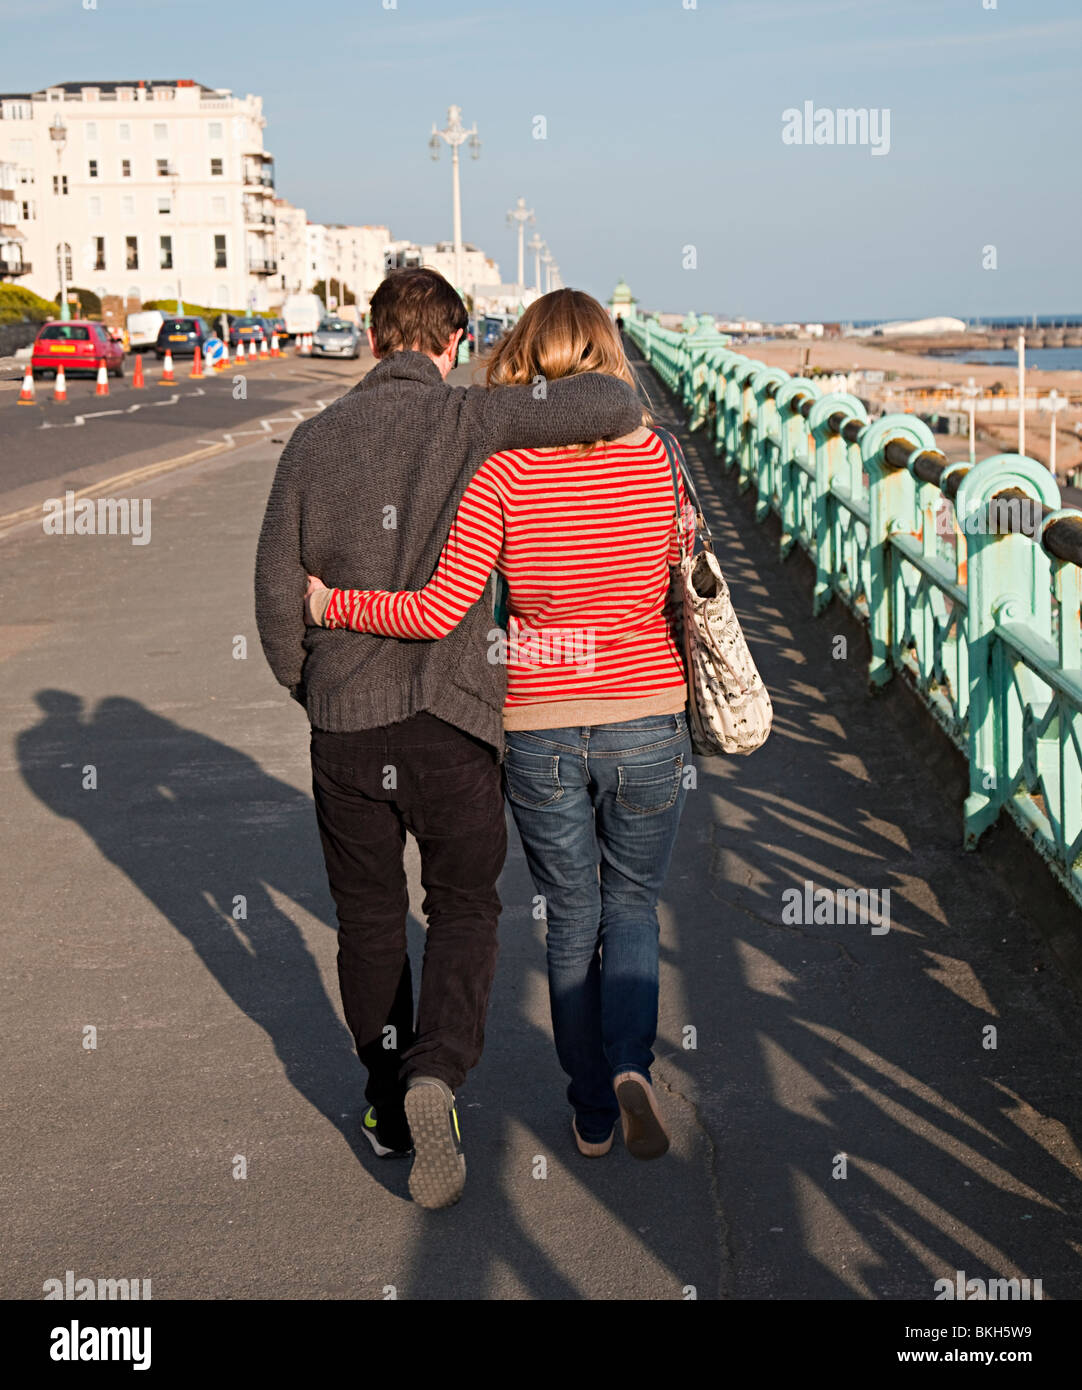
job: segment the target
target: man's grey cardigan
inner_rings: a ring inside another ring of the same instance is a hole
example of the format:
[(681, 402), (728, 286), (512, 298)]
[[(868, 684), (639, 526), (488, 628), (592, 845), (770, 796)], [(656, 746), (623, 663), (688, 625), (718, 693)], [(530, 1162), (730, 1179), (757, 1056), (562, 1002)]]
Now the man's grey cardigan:
[(302, 604), (307, 572), (317, 575), (330, 587), (417, 590), (430, 580), (462, 495), (476, 470), (489, 455), (509, 447), (540, 447), (618, 437), (641, 424), (642, 404), (628, 386), (614, 378), (594, 373), (529, 387), (448, 387), (431, 358), (408, 350), (382, 359), (360, 383), (316, 417), (298, 426), (283, 451), (266, 508), (256, 560), (256, 617), (263, 650), (277, 679), (305, 704), (313, 727), (330, 731), (352, 731), (394, 723), (424, 710), (502, 750), (506, 669), (488, 660), (493, 624), (491, 588), (450, 634), (438, 641), (414, 641), (305, 626)]

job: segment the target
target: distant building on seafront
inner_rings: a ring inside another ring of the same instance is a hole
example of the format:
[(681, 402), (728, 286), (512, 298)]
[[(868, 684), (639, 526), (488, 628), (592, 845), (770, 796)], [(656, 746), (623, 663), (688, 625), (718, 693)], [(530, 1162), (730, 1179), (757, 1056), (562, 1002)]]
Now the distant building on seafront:
[(614, 290), (613, 294), (607, 302), (610, 314), (614, 321), (619, 317), (626, 322), (635, 319), (638, 301), (632, 294), (629, 286), (621, 276)]
[[(385, 271), (418, 266), (435, 269), (454, 285), (455, 279), (455, 263), (454, 242), (448, 241), (431, 244), (419, 244), (404, 240), (388, 241), (385, 247)], [(461, 283), (456, 287), (463, 293), (474, 297), (478, 287), (498, 287), (502, 284), (499, 264), (473, 243), (463, 241), (461, 255)]]
[(67, 283), (89, 288), (99, 295), (145, 300), (175, 298), (179, 289), (190, 302), (218, 307), (265, 309), (280, 301), (273, 158), (263, 147), (262, 98), (209, 87), (189, 79), (143, 80), (63, 83), (27, 93), (0, 95), (0, 160), (15, 165), (16, 225), (23, 257), (33, 268), (20, 282), (49, 299), (58, 296), (62, 254)]
[(946, 334), (964, 333), (967, 328), (966, 322), (957, 318), (941, 316), (912, 321), (894, 321), (852, 329), (849, 336), (882, 336), (889, 337), (932, 336)]

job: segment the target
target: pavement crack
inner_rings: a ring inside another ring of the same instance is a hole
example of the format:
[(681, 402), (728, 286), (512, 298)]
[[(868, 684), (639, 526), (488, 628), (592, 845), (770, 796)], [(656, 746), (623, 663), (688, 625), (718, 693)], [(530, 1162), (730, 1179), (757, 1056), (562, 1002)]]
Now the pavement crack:
[(676, 1085), (660, 1072), (667, 1058), (663, 1056), (657, 1059), (654, 1076), (655, 1084), (660, 1084), (668, 1095), (684, 1103), (690, 1111), (707, 1149), (706, 1162), (710, 1198), (716, 1220), (720, 1262), (717, 1297), (723, 1300), (729, 1297), (734, 1271), (734, 1255), (728, 1222), (725, 1217), (718, 1174), (719, 1153), (717, 1145), (696, 1103)]

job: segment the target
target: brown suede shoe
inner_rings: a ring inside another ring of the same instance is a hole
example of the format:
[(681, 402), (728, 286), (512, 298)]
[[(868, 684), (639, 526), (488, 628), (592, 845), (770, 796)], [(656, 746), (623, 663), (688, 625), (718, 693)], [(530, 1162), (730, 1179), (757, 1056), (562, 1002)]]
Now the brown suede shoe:
[(652, 1086), (640, 1073), (628, 1071), (615, 1075), (613, 1085), (620, 1108), (625, 1146), (633, 1157), (644, 1160), (658, 1158), (669, 1150), (670, 1138), (661, 1116)]
[(591, 1142), (584, 1140), (578, 1132), (576, 1120), (573, 1115), (572, 1120), (572, 1127), (574, 1136), (579, 1152), (585, 1156), (594, 1158), (603, 1156), (611, 1150), (613, 1143), (613, 1131), (606, 1140), (599, 1142)]

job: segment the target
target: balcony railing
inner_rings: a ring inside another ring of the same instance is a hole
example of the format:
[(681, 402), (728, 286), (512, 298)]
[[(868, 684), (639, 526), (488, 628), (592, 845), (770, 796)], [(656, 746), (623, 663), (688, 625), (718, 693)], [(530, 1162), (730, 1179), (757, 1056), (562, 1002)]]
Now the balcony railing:
[(18, 276), (29, 273), (32, 269), (32, 263), (25, 261), (9, 261), (0, 256), (0, 275)]
[(245, 207), (245, 221), (247, 225), (258, 227), (262, 226), (269, 227), (273, 227), (275, 220), (273, 214), (266, 213), (251, 207)]
[(278, 264), (276, 260), (272, 260), (248, 257), (248, 267), (249, 273), (260, 275), (267, 275), (276, 273)]

